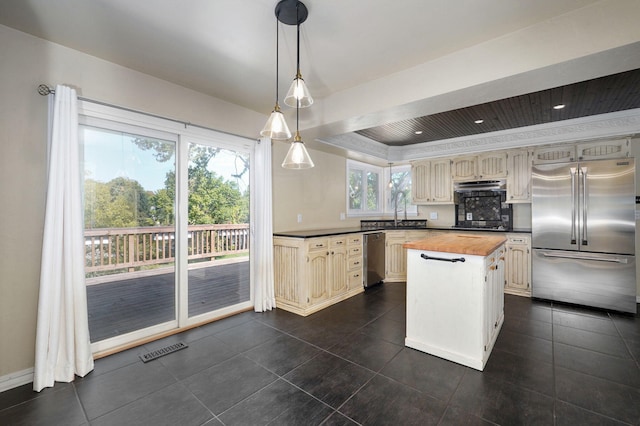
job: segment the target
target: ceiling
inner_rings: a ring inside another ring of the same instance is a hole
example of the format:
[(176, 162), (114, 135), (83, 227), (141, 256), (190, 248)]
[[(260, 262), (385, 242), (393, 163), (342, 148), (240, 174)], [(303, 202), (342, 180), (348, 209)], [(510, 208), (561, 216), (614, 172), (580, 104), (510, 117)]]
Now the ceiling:
[[(295, 74), (295, 27), (276, 24), (274, 10), (277, 0), (90, 0), (1, 0), (0, 5), (0, 23), (71, 48), (267, 115), (273, 107), (275, 91), (275, 33), (277, 27), (280, 35), (280, 100)], [(310, 15), (301, 28), (301, 71), (311, 92), (318, 101), (448, 55), (590, 6), (602, 0), (396, 0), (347, 1), (343, 0), (304, 0)], [(367, 122), (355, 130), (362, 135), (385, 144), (402, 145), (454, 137), (621, 109), (638, 107), (638, 71), (444, 112), (394, 121)], [(558, 100), (568, 106), (559, 112), (548, 110)], [(472, 123), (477, 117), (485, 120), (481, 125)], [(423, 135), (414, 135), (414, 130), (423, 130)]]

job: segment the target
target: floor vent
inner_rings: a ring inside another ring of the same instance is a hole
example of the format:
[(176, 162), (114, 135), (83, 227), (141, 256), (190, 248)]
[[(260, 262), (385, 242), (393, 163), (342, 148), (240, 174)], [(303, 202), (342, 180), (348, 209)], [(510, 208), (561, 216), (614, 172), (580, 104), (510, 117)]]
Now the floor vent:
[(189, 346), (182, 342), (179, 342), (174, 344), (163, 347), (144, 354), (139, 355), (140, 359), (145, 363), (151, 361), (160, 357), (177, 351), (188, 347)]

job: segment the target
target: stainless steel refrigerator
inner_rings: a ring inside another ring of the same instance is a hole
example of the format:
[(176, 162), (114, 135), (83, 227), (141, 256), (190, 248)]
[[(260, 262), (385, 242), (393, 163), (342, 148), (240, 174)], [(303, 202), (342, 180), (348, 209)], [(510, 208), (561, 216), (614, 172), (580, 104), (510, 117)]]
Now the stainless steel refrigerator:
[(532, 169), (532, 296), (540, 298), (627, 312), (636, 313), (635, 230), (635, 160), (630, 158), (610, 160), (534, 165)]

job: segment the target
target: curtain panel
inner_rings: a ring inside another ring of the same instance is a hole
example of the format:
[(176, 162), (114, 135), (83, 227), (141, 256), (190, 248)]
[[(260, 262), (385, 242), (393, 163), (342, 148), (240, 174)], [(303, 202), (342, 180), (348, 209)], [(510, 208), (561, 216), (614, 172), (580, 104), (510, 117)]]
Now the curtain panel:
[(251, 224), (254, 237), (253, 259), (252, 266), (255, 272), (253, 277), (254, 295), (254, 307), (256, 312), (262, 312), (276, 308), (274, 283), (273, 250), (272, 192), (272, 156), (271, 139), (262, 137), (255, 146), (252, 193), (254, 194), (254, 205)]
[(84, 267), (83, 221), (78, 123), (77, 96), (74, 89), (59, 85), (55, 88), (49, 155), (48, 180), (40, 280), (33, 389), (37, 391), (53, 386), (55, 381), (70, 382), (76, 375), (84, 376), (93, 369), (93, 359), (90, 346)]

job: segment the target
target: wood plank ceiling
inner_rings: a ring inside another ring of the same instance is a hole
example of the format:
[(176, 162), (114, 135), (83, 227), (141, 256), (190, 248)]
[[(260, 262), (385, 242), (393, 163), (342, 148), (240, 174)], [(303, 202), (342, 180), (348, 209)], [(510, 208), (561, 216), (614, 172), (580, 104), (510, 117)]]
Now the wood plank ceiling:
[[(509, 129), (631, 109), (640, 108), (640, 69), (625, 72), (572, 84), (445, 112), (396, 122), (361, 130), (356, 133), (381, 143), (392, 146), (402, 146)], [(565, 109), (554, 109), (553, 106), (564, 103)], [(483, 119), (482, 123), (474, 122)], [(423, 133), (416, 134), (417, 130)]]

